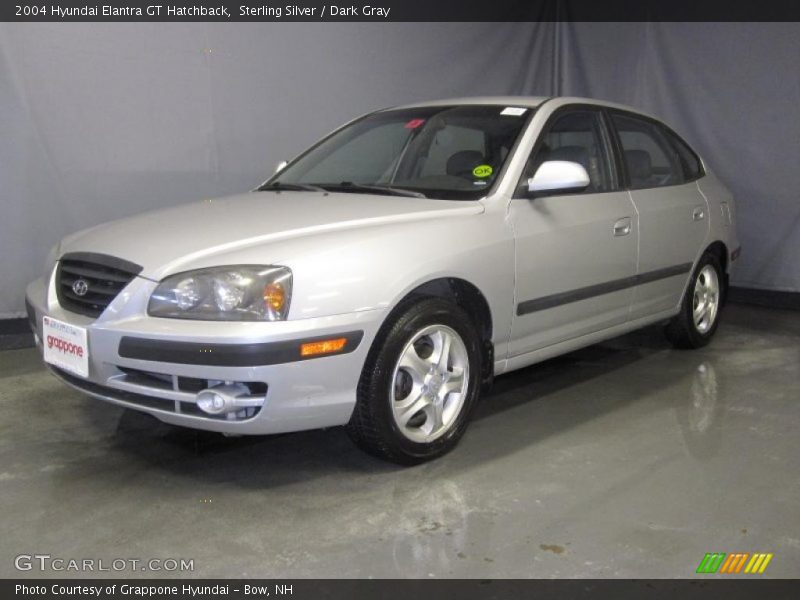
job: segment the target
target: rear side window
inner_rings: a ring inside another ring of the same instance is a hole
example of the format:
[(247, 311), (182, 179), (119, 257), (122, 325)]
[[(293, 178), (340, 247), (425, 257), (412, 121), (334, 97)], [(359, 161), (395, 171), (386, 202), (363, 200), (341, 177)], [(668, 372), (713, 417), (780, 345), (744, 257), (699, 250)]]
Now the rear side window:
[(627, 171), (632, 189), (641, 189), (681, 184), (686, 181), (684, 170), (677, 152), (667, 139), (661, 127), (652, 122), (627, 115), (612, 113), (612, 120), (621, 143)]
[(685, 179), (689, 181), (697, 179), (703, 175), (702, 165), (698, 157), (690, 147), (681, 139), (676, 134), (665, 128), (661, 128), (677, 155), (682, 167)]

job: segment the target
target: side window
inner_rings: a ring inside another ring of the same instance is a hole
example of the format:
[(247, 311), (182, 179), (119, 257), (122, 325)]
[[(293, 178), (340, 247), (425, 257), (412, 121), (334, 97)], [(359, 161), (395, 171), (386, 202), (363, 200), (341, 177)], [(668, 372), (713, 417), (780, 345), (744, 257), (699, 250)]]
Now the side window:
[(626, 166), (632, 189), (639, 189), (675, 185), (685, 182), (684, 172), (678, 153), (667, 140), (660, 127), (649, 121), (626, 115), (612, 113), (612, 119), (621, 143)]
[(663, 132), (669, 141), (677, 155), (680, 162), (686, 180), (689, 181), (699, 178), (703, 175), (702, 165), (696, 153), (681, 139), (675, 134), (668, 129), (662, 128)]
[(535, 153), (529, 159), (523, 172), (522, 185), (535, 174), (539, 166), (546, 161), (557, 160), (575, 162), (581, 164), (589, 175), (591, 183), (583, 193), (594, 193), (611, 191), (614, 189), (608, 150), (603, 133), (599, 112), (590, 110), (575, 110), (557, 117), (545, 132)]

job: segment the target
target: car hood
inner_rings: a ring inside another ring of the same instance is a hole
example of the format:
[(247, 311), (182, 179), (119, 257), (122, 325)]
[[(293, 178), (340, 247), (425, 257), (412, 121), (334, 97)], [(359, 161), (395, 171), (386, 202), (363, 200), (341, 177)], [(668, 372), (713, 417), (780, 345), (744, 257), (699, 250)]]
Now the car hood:
[[(110, 255), (133, 262), (143, 267), (140, 276), (157, 280), (169, 274), (188, 269), (196, 262), (207, 262), (209, 257), (219, 254), (229, 255), (237, 250), (284, 240), (348, 229), (483, 212), (483, 205), (479, 202), (451, 201), (381, 195), (308, 192), (252, 192), (238, 195), (201, 201), (154, 211), (96, 226), (65, 238), (61, 243), (60, 254), (75, 252), (91, 252)], [(286, 257), (271, 255), (264, 256), (264, 262), (279, 262)]]

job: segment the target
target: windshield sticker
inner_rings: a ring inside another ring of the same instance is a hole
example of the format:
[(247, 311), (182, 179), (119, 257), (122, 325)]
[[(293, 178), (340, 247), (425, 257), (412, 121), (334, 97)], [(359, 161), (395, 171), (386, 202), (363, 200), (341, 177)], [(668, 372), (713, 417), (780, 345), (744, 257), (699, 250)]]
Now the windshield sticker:
[(516, 116), (520, 116), (524, 114), (527, 110), (526, 108), (518, 107), (506, 107), (501, 111), (500, 115)]
[(419, 127), (425, 123), (425, 119), (416, 118), (408, 121), (404, 126), (404, 128), (409, 129), (415, 129)]
[(488, 177), (492, 175), (493, 171), (492, 166), (483, 164), (485, 165), (479, 165), (475, 167), (472, 171), (473, 176), (480, 178), (484, 178)]

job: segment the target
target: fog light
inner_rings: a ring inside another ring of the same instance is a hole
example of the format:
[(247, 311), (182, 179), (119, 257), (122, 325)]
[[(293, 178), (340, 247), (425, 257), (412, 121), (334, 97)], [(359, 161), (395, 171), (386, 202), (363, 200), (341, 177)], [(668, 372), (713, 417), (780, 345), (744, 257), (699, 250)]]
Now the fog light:
[(220, 414), (225, 411), (226, 405), (225, 400), (223, 396), (211, 390), (204, 390), (197, 395), (197, 406), (203, 411), (209, 414)]
[(203, 390), (196, 395), (196, 404), (203, 412), (213, 415), (234, 412), (247, 405), (251, 405), (251, 402), (242, 402), (250, 397), (250, 392), (248, 387), (241, 383), (228, 383)]

